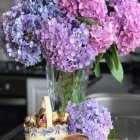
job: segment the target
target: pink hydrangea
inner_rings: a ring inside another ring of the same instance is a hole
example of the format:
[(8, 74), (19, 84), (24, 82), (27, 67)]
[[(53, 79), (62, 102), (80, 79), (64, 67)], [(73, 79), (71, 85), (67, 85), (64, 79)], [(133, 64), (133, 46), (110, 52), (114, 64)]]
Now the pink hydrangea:
[(114, 18), (114, 31), (116, 31), (116, 35), (115, 42), (118, 48), (120, 55), (125, 55), (130, 53), (130, 52), (135, 50), (135, 48), (139, 46), (140, 42), (140, 21), (139, 23), (140, 17), (140, 4), (135, 0), (127, 1), (129, 0), (117, 0), (119, 1), (114, 0), (110, 0), (110, 5), (114, 8), (114, 12), (113, 12), (110, 14), (112, 18), (113, 20)]
[(79, 12), (80, 16), (86, 17), (90, 19), (99, 21), (100, 22), (104, 21), (106, 17), (108, 12), (107, 7), (105, 1), (106, 0), (77, 0), (79, 3)]
[(105, 1), (106, 0), (57, 0), (59, 1), (59, 5), (61, 9), (62, 10), (67, 13), (75, 16), (81, 16), (89, 18), (93, 20), (102, 21), (104, 21), (108, 12), (107, 7)]
[(115, 35), (113, 30), (113, 26), (112, 22), (107, 22), (103, 24), (105, 25), (103, 26), (97, 25), (93, 25), (88, 28), (90, 28), (90, 32), (89, 43), (92, 48), (97, 54), (101, 53), (105, 53), (110, 46), (111, 45), (113, 44), (114, 39)]
[(69, 14), (74, 15), (78, 16), (78, 1), (76, 0), (58, 0), (58, 3), (62, 11), (66, 13), (71, 13)]

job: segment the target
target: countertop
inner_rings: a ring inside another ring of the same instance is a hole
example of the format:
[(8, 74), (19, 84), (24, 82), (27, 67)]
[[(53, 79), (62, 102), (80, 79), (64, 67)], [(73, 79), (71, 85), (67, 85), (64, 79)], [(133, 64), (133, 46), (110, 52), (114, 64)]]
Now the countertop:
[[(134, 118), (136, 119), (128, 118), (116, 117), (114, 118), (113, 116), (114, 123), (115, 124), (113, 124), (116, 131), (117, 138), (119, 138), (121, 140), (139, 140), (140, 138), (140, 119)], [(0, 140), (25, 140), (24, 133), (24, 129), (23, 125), (21, 125), (17, 127), (6, 134), (4, 136), (0, 137)]]
[(0, 137), (0, 140), (25, 140), (24, 133), (24, 129), (23, 125), (21, 125), (19, 126), (7, 133), (3, 136)]

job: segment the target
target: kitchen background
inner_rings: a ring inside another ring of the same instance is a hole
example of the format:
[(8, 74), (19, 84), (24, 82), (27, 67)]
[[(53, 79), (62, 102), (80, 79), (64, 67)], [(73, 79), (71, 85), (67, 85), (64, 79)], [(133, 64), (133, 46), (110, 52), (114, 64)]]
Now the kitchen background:
[[(0, 50), (0, 136), (4, 134), (18, 125), (22, 124), (27, 113), (30, 114), (34, 114), (37, 112), (40, 101), (41, 96), (46, 94), (45, 68), (40, 68), (36, 70), (32, 71), (18, 64), (7, 59), (2, 50)], [(87, 94), (90, 95), (90, 94), (103, 93), (122, 94), (129, 94), (133, 95), (136, 94), (140, 95), (140, 57), (139, 50), (136, 50), (135, 52), (128, 56), (121, 58), (121, 60), (123, 64), (124, 72), (125, 72), (124, 79), (122, 84), (117, 82), (112, 76), (109, 72), (104, 62), (101, 63), (102, 73), (101, 77), (97, 78), (96, 79), (93, 75), (89, 77), (89, 81)], [(12, 5), (13, 1), (11, 0), (0, 0), (0, 12), (2, 13), (8, 9)]]

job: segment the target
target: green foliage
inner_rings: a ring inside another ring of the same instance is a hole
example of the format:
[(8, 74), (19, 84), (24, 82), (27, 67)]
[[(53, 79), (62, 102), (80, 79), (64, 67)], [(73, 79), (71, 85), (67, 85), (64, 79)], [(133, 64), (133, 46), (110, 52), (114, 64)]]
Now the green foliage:
[(86, 98), (85, 94), (80, 92), (80, 91), (75, 90), (72, 95), (72, 102), (78, 104), (76, 105), (80, 105), (80, 103), (86, 100)]
[(122, 82), (123, 78), (123, 74), (124, 74), (122, 65), (120, 61), (118, 56), (117, 49), (114, 44), (113, 44), (108, 51), (104, 54), (100, 54), (96, 57), (94, 67), (94, 73), (96, 77), (99, 77), (101, 72), (100, 67), (100, 62), (102, 59), (106, 59), (105, 60), (109, 69), (111, 73), (117, 81)]
[(110, 135), (109, 133), (108, 139), (116, 139), (116, 134), (115, 129), (113, 129), (110, 131)]
[(117, 50), (114, 44), (113, 44), (110, 49), (110, 50), (112, 53), (112, 55), (116, 69), (120, 68), (119, 67), (119, 58), (117, 52)]
[(112, 45), (110, 50), (107, 51), (104, 55), (104, 57), (108, 67), (109, 68), (111, 73), (114, 77), (114, 78), (120, 82), (122, 82), (123, 78), (123, 73), (124, 75), (122, 65), (118, 57), (117, 50), (115, 46), (113, 45)]
[(99, 54), (96, 58), (95, 60), (94, 69), (94, 73), (96, 77), (100, 77), (101, 73), (100, 66), (100, 61), (102, 60), (103, 56), (103, 54)]
[(78, 20), (89, 25), (96, 25), (99, 24), (95, 21), (89, 20), (88, 18), (84, 17), (78, 17)]

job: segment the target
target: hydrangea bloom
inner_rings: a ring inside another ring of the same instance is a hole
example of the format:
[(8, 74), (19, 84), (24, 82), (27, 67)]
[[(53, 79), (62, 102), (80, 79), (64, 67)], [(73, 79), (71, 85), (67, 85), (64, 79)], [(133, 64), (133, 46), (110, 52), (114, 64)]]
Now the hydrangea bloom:
[(78, 9), (79, 11), (78, 1), (76, 0), (58, 0), (58, 3), (60, 7), (63, 12), (78, 16)]
[(105, 53), (107, 49), (111, 48), (110, 47), (111, 44), (112, 46), (115, 36), (113, 28), (114, 30), (113, 26), (114, 27), (112, 23), (113, 22), (107, 22), (103, 24), (105, 25), (103, 26), (97, 25), (93, 25), (89, 27), (90, 31), (89, 43), (94, 51), (98, 54), (101, 53)]
[(24, 3), (30, 7), (30, 11), (37, 15), (38, 15), (42, 18), (44, 19), (48, 19), (48, 18), (50, 19), (57, 16), (58, 12), (59, 14), (61, 13), (56, 3), (57, 2), (55, 2), (52, 0), (25, 0)]
[(108, 10), (106, 5), (105, 0), (77, 0), (79, 3), (79, 10), (80, 16), (86, 17), (90, 19), (95, 20), (100, 22), (105, 21), (106, 15), (107, 17)]
[(139, 23), (140, 15), (140, 5), (137, 0), (130, 0), (132, 1), (124, 0), (110, 0), (110, 5), (114, 8), (114, 12), (111, 13), (112, 18), (114, 21), (114, 28), (116, 31), (116, 37), (115, 42), (118, 48), (120, 54), (123, 55), (129, 54), (130, 52), (135, 50), (135, 48), (139, 46), (140, 42), (140, 21)]
[(107, 13), (108, 12), (107, 7), (105, 3), (105, 0), (59, 0), (59, 5), (61, 9), (67, 13), (69, 13), (76, 16), (81, 16), (89, 18), (93, 20), (96, 20), (100, 22), (105, 20)]
[(25, 5), (19, 4), (11, 8), (8, 12), (3, 15), (3, 26), (6, 37), (6, 41), (7, 43), (5, 49), (6, 54), (11, 58), (28, 66), (36, 64), (36, 63), (41, 61), (41, 56), (40, 44), (38, 40), (37, 39), (37, 35), (41, 27), (39, 19), (40, 18), (36, 16), (31, 14), (25, 14), (29, 12), (29, 10), (27, 9), (23, 9)]
[(82, 24), (77, 27), (77, 24), (74, 23), (74, 25), (70, 24), (66, 19), (60, 19), (52, 18), (54, 19), (47, 21), (49, 22), (44, 23), (44, 27), (42, 30), (41, 39), (43, 50), (42, 52), (44, 57), (46, 58), (48, 64), (55, 66), (58, 70), (67, 71), (67, 72), (71, 72), (75, 70), (83, 68), (84, 66), (88, 66), (94, 59), (95, 54), (93, 50), (88, 45), (89, 32), (88, 28), (86, 28), (85, 24)]
[(107, 109), (108, 108), (103, 107), (103, 106), (98, 104), (95, 100), (96, 99), (89, 99), (81, 103), (79, 107), (74, 103), (69, 102), (67, 106), (67, 107), (66, 111), (69, 113), (70, 117), (69, 129), (70, 133), (74, 134), (77, 133), (84, 134), (88, 136), (91, 140), (107, 140), (108, 135), (110, 131), (113, 127), (112, 125), (111, 116)]

